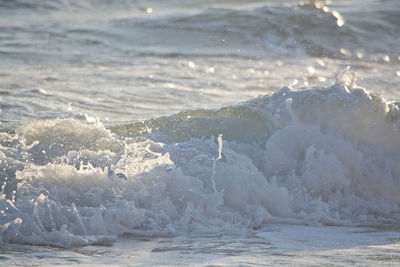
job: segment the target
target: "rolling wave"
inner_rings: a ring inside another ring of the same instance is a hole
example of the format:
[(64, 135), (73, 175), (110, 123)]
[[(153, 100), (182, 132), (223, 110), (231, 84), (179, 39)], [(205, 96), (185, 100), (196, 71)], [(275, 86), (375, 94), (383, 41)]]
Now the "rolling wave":
[(342, 82), (327, 88), (318, 88), (295, 91), (286, 86), (276, 93), (254, 99), (247, 102), (215, 110), (195, 110), (133, 124), (127, 124), (106, 128), (100, 123), (89, 124), (75, 119), (62, 119), (39, 121), (23, 125), (13, 133), (1, 132), (0, 175), (3, 194), (0, 199), (1, 242), (69, 247), (93, 244), (102, 245), (112, 244), (118, 235), (160, 236), (190, 233), (218, 233), (261, 228), (271, 223), (278, 222), (302, 224), (357, 225), (367, 222), (382, 223), (399, 219), (400, 161), (400, 107), (349, 83)]

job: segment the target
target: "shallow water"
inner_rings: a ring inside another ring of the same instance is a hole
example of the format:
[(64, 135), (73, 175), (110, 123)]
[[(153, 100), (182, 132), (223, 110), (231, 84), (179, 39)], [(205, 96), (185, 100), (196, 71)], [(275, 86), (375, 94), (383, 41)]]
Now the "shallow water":
[(382, 232), (374, 229), (339, 227), (320, 227), (285, 225), (272, 225), (265, 232), (253, 233), (247, 235), (213, 236), (185, 236), (166, 238), (137, 238), (130, 236), (120, 237), (117, 243), (111, 247), (96, 247), (90, 246), (73, 249), (65, 249), (46, 247), (21, 246), (3, 247), (1, 251), (2, 256), (1, 263), (8, 266), (13, 264), (26, 265), (55, 265), (65, 266), (73, 264), (88, 265), (171, 266), (285, 266), (318, 266), (322, 265), (337, 266), (368, 266), (384, 264), (388, 266), (397, 266), (399, 259), (399, 232), (391, 232), (390, 228)]
[(400, 87), (400, 21), (400, 4), (397, 0), (339, 1), (182, 1), (20, 1), (0, 1), (0, 181), (2, 193), (0, 200), (0, 265), (106, 264), (125, 265), (355, 265), (398, 264), (400, 204)]

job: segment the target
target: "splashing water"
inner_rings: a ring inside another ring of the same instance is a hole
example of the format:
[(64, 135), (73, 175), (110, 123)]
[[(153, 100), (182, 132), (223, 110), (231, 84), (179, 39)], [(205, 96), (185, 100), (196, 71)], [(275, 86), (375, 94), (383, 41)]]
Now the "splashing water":
[[(364, 222), (397, 220), (400, 200), (397, 193), (400, 188), (400, 160), (399, 111), (398, 107), (357, 87), (352, 89), (338, 83), (330, 88), (294, 91), (287, 87), (271, 96), (264, 96), (243, 104), (211, 112), (209, 116), (196, 119), (196, 111), (188, 118), (178, 121), (174, 116), (160, 119), (168, 122), (140, 137), (118, 136), (98, 124), (88, 125), (75, 120), (38, 121), (21, 127), (15, 135), (3, 133), (2, 156), (1, 165), (9, 174), (3, 181), (1, 204), (2, 242), (12, 243), (53, 245), (66, 247), (93, 244), (108, 244), (114, 241), (117, 235), (126, 234), (159, 236), (188, 232), (210, 232), (262, 226), (271, 221), (290, 221), (302, 224), (316, 223), (342, 225), (357, 225)], [(195, 125), (202, 125), (201, 138), (186, 138), (182, 133), (192, 136), (190, 131), (200, 129)], [(261, 120), (266, 125), (267, 133), (256, 130)], [(222, 136), (228, 136), (232, 130), (237, 134), (224, 140), (224, 152)], [(220, 130), (215, 144), (212, 137), (214, 130)], [(250, 131), (257, 135), (252, 139), (244, 138)], [(218, 150), (218, 157), (212, 156)]]

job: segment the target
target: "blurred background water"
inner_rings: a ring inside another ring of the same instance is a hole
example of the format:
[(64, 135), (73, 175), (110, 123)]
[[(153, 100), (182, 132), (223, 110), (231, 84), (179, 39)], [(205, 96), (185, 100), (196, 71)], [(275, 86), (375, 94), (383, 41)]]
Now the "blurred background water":
[(1, 128), (10, 130), (24, 122), (40, 119), (72, 117), (88, 115), (108, 124), (147, 119), (195, 108), (213, 108), (239, 102), (275, 91), (290, 82), (296, 87), (325, 86), (333, 83), (337, 74), (347, 66), (357, 73), (358, 84), (391, 100), (399, 100), (400, 69), (399, 64), (400, 4), (397, 0), (295, 1), (161, 1), (29, 1), (25, 0), (9, 1), (0, 1), (0, 50)]

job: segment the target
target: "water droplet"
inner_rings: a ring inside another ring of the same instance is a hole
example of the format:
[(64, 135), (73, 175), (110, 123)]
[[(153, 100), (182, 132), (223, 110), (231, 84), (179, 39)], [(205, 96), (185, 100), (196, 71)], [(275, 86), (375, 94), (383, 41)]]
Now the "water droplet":
[(311, 66), (310, 65), (307, 69), (310, 74), (313, 75), (315, 72), (315, 68)]
[(383, 57), (383, 61), (387, 63), (390, 62), (390, 57), (387, 55), (386, 55)]
[(315, 1), (314, 4), (315, 8), (319, 8), (318, 9), (323, 7), (325, 5), (320, 1)]
[(337, 20), (337, 25), (340, 27), (344, 25), (345, 24), (345, 20), (343, 18), (340, 13), (334, 10), (333, 12), (332, 10), (332, 14)]
[(353, 54), (349, 51), (343, 48), (340, 48), (340, 53), (342, 53), (346, 58), (350, 58), (352, 55)]
[(189, 61), (188, 64), (189, 67), (193, 69), (197, 68), (196, 67), (195, 63), (191, 61)]

